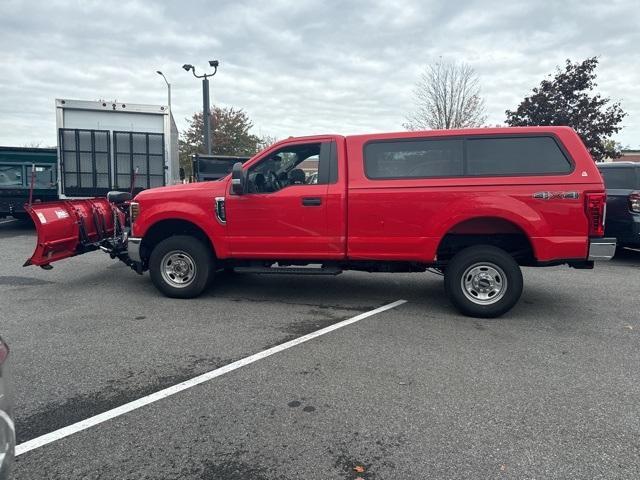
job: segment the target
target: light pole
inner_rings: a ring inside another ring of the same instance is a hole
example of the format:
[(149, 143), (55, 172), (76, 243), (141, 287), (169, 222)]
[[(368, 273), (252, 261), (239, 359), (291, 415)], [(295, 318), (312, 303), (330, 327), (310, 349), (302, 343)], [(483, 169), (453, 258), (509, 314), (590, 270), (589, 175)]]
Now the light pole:
[(171, 85), (167, 80), (165, 76), (162, 71), (156, 71), (156, 73), (160, 75), (164, 80), (167, 86), (168, 94), (168, 106), (170, 112), (171, 110)]
[(210, 60), (209, 65), (214, 68), (213, 72), (208, 74), (198, 75), (196, 74), (194, 65), (188, 64), (182, 66), (187, 72), (191, 70), (195, 78), (202, 78), (203, 94), (203, 122), (204, 124), (203, 133), (205, 149), (208, 155), (211, 155), (210, 130), (211, 132), (210, 117), (209, 84), (208, 78), (215, 75), (219, 64), (218, 60)]

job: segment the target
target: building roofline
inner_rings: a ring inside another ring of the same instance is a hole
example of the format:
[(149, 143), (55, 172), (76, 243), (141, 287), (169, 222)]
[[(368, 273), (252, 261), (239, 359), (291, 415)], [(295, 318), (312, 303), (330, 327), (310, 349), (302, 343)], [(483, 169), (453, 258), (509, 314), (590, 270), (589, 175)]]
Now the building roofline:
[(133, 113), (154, 114), (170, 115), (169, 108), (165, 105), (136, 104), (123, 102), (101, 101), (93, 101), (66, 99), (57, 99), (55, 100), (56, 108), (61, 108), (69, 110), (109, 111), (116, 111), (125, 113), (129, 112)]
[(57, 148), (35, 147), (20, 147), (4, 146), (0, 146), (0, 151), (14, 151), (28, 153), (57, 153)]

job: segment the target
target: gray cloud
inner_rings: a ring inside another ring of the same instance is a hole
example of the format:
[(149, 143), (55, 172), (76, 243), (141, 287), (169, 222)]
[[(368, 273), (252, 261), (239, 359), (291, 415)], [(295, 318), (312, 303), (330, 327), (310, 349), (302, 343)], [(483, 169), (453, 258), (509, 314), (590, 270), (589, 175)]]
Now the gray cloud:
[(412, 0), (401, 2), (375, 1), (303, 1), (279, 0), (267, 2), (215, 1), (118, 2), (98, 1), (3, 1), (0, 6), (0, 144), (19, 145), (38, 141), (55, 145), (54, 98), (118, 99), (130, 103), (166, 103), (165, 83), (154, 72), (161, 68), (172, 84), (174, 114), (181, 128), (185, 118), (201, 107), (200, 83), (180, 68), (183, 63), (194, 63), (201, 70), (209, 58), (218, 58), (222, 64), (212, 86), (214, 104), (243, 107), (255, 121), (257, 133), (285, 136), (330, 132), (346, 134), (400, 129), (405, 115), (411, 108), (411, 89), (423, 65), (441, 56), (471, 63), (479, 73), (489, 112), (489, 123), (503, 123), (505, 109), (514, 107), (541, 79), (567, 58), (578, 60), (593, 55), (600, 55), (599, 88), (602, 93), (622, 102), (629, 114), (618, 140), (633, 147), (640, 147), (640, 11), (636, 1), (481, 1), (431, 2)]

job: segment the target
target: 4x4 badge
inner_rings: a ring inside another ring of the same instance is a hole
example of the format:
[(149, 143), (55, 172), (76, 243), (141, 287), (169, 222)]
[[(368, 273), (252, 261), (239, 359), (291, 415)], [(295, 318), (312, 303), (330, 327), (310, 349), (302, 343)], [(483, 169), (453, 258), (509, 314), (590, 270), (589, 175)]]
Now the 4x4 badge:
[(573, 192), (537, 192), (533, 194), (533, 198), (538, 199), (546, 200), (557, 199), (579, 199), (579, 192), (571, 191)]

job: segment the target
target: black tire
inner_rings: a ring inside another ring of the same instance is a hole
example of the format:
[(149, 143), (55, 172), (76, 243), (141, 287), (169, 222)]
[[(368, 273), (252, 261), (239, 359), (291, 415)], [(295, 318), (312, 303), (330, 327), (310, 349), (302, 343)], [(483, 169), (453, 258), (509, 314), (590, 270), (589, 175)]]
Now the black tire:
[(151, 279), (156, 288), (165, 295), (172, 298), (193, 298), (199, 296), (207, 286), (214, 273), (214, 259), (210, 248), (198, 239), (192, 236), (179, 235), (170, 237), (158, 243), (152, 251), (149, 262), (149, 270)]
[(521, 269), (511, 255), (496, 247), (483, 245), (469, 247), (456, 254), (448, 264), (445, 273), (445, 289), (450, 300), (459, 311), (467, 316), (483, 318), (495, 318), (507, 312), (518, 302), (523, 290), (523, 281)]

